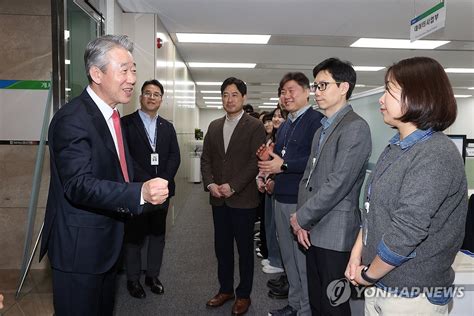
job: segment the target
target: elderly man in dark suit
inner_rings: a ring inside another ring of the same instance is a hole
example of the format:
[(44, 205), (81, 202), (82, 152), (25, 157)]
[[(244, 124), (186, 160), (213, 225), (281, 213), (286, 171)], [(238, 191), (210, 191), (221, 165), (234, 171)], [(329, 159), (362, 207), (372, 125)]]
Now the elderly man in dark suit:
[[(306, 257), (308, 288), (311, 310), (313, 315), (350, 315), (349, 295), (350, 289), (344, 275), (352, 247), (360, 228), (359, 196), (366, 170), (366, 165), (371, 152), (371, 135), (367, 122), (353, 111), (351, 105), (347, 103), (356, 84), (356, 73), (350, 63), (334, 58), (329, 58), (316, 66), (313, 71), (314, 81), (312, 87), (318, 107), (324, 111), (325, 116), (322, 120), (322, 127), (317, 130), (313, 139), (311, 153), (303, 176), (299, 184), (297, 212), (293, 214), (290, 221), (299, 243), (308, 249)], [(334, 299), (341, 293), (327, 293), (338, 288), (328, 286), (336, 279), (346, 283), (347, 295), (339, 301)]]
[[(236, 297), (232, 310), (233, 315), (241, 315), (246, 313), (251, 303), (250, 296), (253, 280), (254, 261), (253, 250), (253, 229), (259, 198), (255, 178), (258, 173), (256, 151), (265, 140), (265, 130), (261, 121), (250, 116), (243, 111), (247, 89), (244, 81), (231, 77), (224, 81), (221, 87), (222, 102), (226, 112), (225, 116), (210, 123), (204, 142), (201, 163), (203, 182), (205, 190), (210, 192), (210, 202), (212, 206), (214, 223), (215, 250), (218, 263), (218, 278), (220, 285), (219, 293), (207, 302), (207, 307), (217, 307)], [(239, 255), (240, 283), (234, 292), (234, 238), (236, 242)]]
[(122, 136), (120, 121), (116, 106), (130, 101), (136, 79), (136, 70), (132, 52), (133, 44), (126, 36), (108, 35), (93, 40), (87, 45), (84, 57), (89, 84), (81, 95), (62, 107), (55, 115), (49, 127), (49, 141), (51, 168), (51, 178), (43, 231), (40, 259), (47, 253), (52, 267), (53, 285), (53, 299), (55, 315), (113, 315), (116, 263), (121, 250), (124, 232), (123, 219), (142, 212), (145, 201), (155, 204), (163, 204), (168, 197), (168, 180), (155, 178), (145, 182), (129, 182), (133, 177), (132, 161), (126, 141)]
[[(122, 118), (125, 136), (129, 145), (131, 155), (134, 159), (134, 182), (146, 181), (155, 177), (160, 177), (168, 181), (169, 193), (169, 198), (174, 197), (175, 189), (174, 178), (180, 164), (180, 153), (176, 133), (172, 124), (157, 114), (162, 102), (164, 91), (162, 84), (156, 80), (148, 80), (142, 85), (140, 99), (140, 109), (133, 113)], [(156, 205), (148, 204), (143, 208), (147, 211), (140, 215), (127, 220), (125, 227), (125, 257), (127, 276), (127, 288), (131, 296), (138, 298), (145, 298), (146, 294), (139, 281), (142, 264), (141, 259), (141, 250), (146, 237), (148, 238), (146, 275), (145, 280), (145, 285), (149, 286), (152, 292), (156, 294), (164, 294), (164, 288), (158, 277), (160, 273), (165, 243), (166, 220), (169, 203), (169, 199), (162, 205)]]

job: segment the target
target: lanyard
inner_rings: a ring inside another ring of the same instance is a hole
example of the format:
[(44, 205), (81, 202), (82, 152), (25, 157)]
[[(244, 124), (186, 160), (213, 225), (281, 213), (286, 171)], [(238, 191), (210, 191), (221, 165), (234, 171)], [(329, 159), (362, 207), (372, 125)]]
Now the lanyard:
[[(286, 130), (284, 138), (283, 147), (281, 151), (281, 154), (282, 158), (285, 156), (288, 144), (290, 141), (292, 137), (295, 130), (302, 119), (302, 117), (310, 110), (309, 107), (306, 111), (295, 120), (296, 122), (292, 129), (291, 134), (290, 132), (289, 138), (287, 138), (288, 130)], [(288, 129), (290, 129), (292, 124), (290, 122), (289, 125), (290, 125)]]
[[(154, 152), (156, 152), (156, 143), (157, 135), (158, 117), (155, 124), (155, 130), (153, 142), (148, 132), (148, 130), (144, 125), (145, 132), (146, 134), (153, 151)], [(145, 123), (144, 124), (145, 126)]]

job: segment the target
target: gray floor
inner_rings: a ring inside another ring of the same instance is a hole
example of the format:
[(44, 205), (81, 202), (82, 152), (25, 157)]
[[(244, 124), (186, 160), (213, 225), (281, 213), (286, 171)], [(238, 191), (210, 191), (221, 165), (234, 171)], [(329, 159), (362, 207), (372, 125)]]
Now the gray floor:
[[(144, 300), (132, 298), (128, 293), (125, 286), (126, 279), (124, 274), (119, 275), (115, 310), (117, 315), (227, 315), (231, 314), (232, 303), (230, 302), (219, 308), (213, 309), (208, 309), (205, 304), (207, 300), (217, 293), (218, 289), (216, 261), (213, 246), (213, 229), (211, 208), (208, 203), (208, 195), (202, 191), (202, 185), (196, 183), (186, 202), (185, 208), (179, 211), (175, 224), (168, 232), (163, 265), (160, 278), (165, 288), (165, 295), (155, 295), (146, 288), (147, 296)], [(282, 307), (287, 304), (287, 300), (272, 300), (267, 295), (266, 281), (276, 275), (267, 275), (261, 271), (260, 261), (256, 256), (253, 291), (251, 296), (252, 304), (247, 315), (267, 315), (269, 310)], [(353, 305), (353, 315), (362, 315), (361, 301)], [(236, 268), (236, 285), (238, 281), (237, 268)]]

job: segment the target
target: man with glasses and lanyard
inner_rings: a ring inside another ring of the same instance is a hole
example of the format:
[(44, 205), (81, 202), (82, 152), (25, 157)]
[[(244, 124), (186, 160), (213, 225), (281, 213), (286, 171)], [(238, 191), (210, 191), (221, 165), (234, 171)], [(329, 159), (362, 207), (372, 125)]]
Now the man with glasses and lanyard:
[(144, 82), (141, 89), (140, 102), (141, 108), (135, 112), (122, 118), (124, 133), (129, 145), (131, 155), (134, 160), (134, 181), (144, 181), (156, 177), (165, 178), (169, 183), (169, 197), (163, 205), (156, 205), (146, 204), (144, 214), (128, 219), (125, 226), (125, 260), (127, 276), (127, 288), (131, 296), (138, 298), (145, 298), (146, 294), (139, 280), (142, 266), (141, 259), (141, 249), (146, 237), (148, 237), (147, 262), (145, 285), (149, 286), (152, 292), (156, 294), (164, 294), (164, 288), (158, 277), (162, 262), (165, 243), (166, 219), (169, 204), (169, 200), (175, 193), (174, 177), (180, 164), (180, 153), (175, 130), (172, 124), (158, 115), (158, 111), (161, 105), (164, 92), (162, 84), (155, 79)]
[[(270, 150), (271, 160), (259, 161), (258, 165), (262, 174), (275, 174), (275, 183), (274, 190), (275, 204), (274, 208), (276, 229), (283, 263), (287, 276), (289, 285), (288, 298), (288, 305), (280, 309), (270, 311), (268, 315), (277, 316), (311, 315), (308, 296), (306, 277), (306, 262), (304, 250), (295, 240), (290, 228), (290, 215), (296, 211), (298, 191), (298, 186), (309, 156), (314, 133), (321, 125), (322, 114), (314, 110), (309, 103), (310, 88), (308, 79), (302, 72), (291, 72), (284, 75), (280, 82), (281, 96), (285, 109), (289, 112), (288, 120), (284, 122), (278, 130), (273, 153), (270, 147), (261, 146), (257, 154), (262, 160), (262, 151)], [(272, 289), (268, 295), (272, 296), (282, 295), (276, 289)]]
[(292, 214), (290, 222), (298, 241), (308, 251), (306, 256), (308, 289), (312, 315), (351, 315), (349, 302), (350, 288), (344, 274), (355, 239), (360, 229), (359, 195), (366, 171), (366, 165), (371, 152), (371, 135), (367, 122), (355, 113), (347, 102), (356, 84), (356, 74), (351, 64), (335, 58), (329, 58), (319, 64), (313, 69), (314, 81), (312, 87), (318, 107), (324, 111), (325, 116), (321, 121), (322, 127), (315, 133), (309, 159), (299, 186), (297, 212)]

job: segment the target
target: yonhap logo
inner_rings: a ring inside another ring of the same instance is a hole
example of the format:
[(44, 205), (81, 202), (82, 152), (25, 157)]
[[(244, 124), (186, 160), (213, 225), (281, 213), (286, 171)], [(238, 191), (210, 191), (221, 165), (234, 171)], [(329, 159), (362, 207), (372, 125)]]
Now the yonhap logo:
[(344, 278), (338, 279), (333, 281), (328, 285), (326, 293), (330, 303), (333, 306), (337, 306), (344, 303), (348, 301), (351, 295), (351, 291), (350, 284), (348, 280)]

